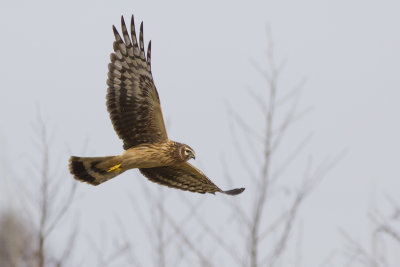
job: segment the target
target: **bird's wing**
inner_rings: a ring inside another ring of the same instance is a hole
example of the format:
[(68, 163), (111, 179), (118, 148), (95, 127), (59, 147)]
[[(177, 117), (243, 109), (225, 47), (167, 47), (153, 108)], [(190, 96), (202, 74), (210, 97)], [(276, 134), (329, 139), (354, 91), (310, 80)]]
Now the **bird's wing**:
[(170, 187), (177, 188), (182, 190), (186, 190), (199, 193), (209, 193), (213, 194), (216, 192), (224, 193), (230, 195), (235, 195), (239, 194), (244, 191), (244, 188), (239, 188), (226, 191), (222, 190), (218, 187), (205, 175), (199, 170), (192, 165), (187, 162), (183, 162), (185, 163), (181, 163), (169, 166), (150, 168), (144, 168), (140, 169), (140, 172), (151, 181)]
[(129, 36), (123, 17), (121, 17), (122, 31), (122, 39), (114, 25), (113, 29), (115, 40), (113, 44), (114, 51), (111, 55), (111, 62), (108, 66), (109, 71), (107, 83), (108, 87), (107, 96), (107, 107), (113, 126), (119, 137), (123, 140), (125, 149), (144, 143), (162, 142), (168, 139), (162, 114), (158, 93), (154, 84), (151, 71), (151, 40), (149, 43), (147, 51), (147, 60), (145, 56), (143, 38), (143, 22), (140, 27), (139, 46), (137, 40), (133, 15), (131, 21), (131, 36)]

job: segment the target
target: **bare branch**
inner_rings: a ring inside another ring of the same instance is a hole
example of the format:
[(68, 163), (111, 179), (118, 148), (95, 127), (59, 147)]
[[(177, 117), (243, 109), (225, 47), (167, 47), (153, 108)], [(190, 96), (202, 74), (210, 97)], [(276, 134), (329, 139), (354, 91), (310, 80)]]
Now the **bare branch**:
[(236, 261), (238, 265), (245, 266), (245, 262), (243, 262), (237, 251), (227, 243), (224, 240), (219, 234), (212, 230), (212, 229), (205, 221), (202, 217), (196, 213), (197, 207), (195, 206), (182, 195), (182, 199), (183, 197), (185, 202), (189, 207), (189, 209), (194, 211), (192, 215), (196, 217), (196, 221), (202, 226), (206, 233), (210, 235), (226, 252), (228, 252), (231, 257)]
[(350, 260), (349, 263), (356, 261), (360, 262), (369, 266), (375, 267), (379, 267), (381, 265), (374, 258), (370, 256), (368, 252), (356, 241), (342, 229), (339, 230), (348, 243), (349, 244), (349, 248), (347, 252), (349, 256)]
[(67, 243), (66, 243), (64, 251), (62, 255), (59, 259), (56, 259), (56, 264), (54, 264), (58, 267), (62, 267), (67, 265), (66, 264), (67, 261), (70, 257), (72, 253), (75, 243), (78, 231), (78, 226), (76, 225), (74, 229), (70, 235)]
[(299, 81), (297, 85), (295, 85), (293, 89), (288, 93), (287, 94), (276, 101), (276, 106), (278, 107), (284, 104), (293, 98), (297, 98), (299, 93), (300, 93), (305, 84), (307, 80), (305, 77)]
[(268, 235), (276, 231), (278, 227), (280, 227), (285, 220), (288, 215), (288, 212), (283, 212), (264, 230), (260, 233), (259, 238), (258, 238), (260, 242), (267, 237), (268, 237)]
[(384, 233), (388, 236), (392, 238), (392, 239), (400, 244), (400, 233), (395, 230), (385, 218), (378, 213), (379, 214), (373, 215), (372, 214), (368, 217), (377, 225), (377, 227), (375, 231), (377, 233)]
[(271, 180), (272, 183), (276, 182), (276, 181), (284, 172), (284, 171), (288, 169), (287, 166), (289, 166), (300, 154), (305, 146), (310, 142), (312, 135), (309, 135), (293, 150), (283, 162), (284, 163), (280, 165), (272, 175), (273, 178)]
[(197, 247), (193, 242), (189, 240), (189, 239), (186, 235), (181, 232), (180, 228), (171, 217), (167, 214), (164, 215), (166, 215), (165, 217), (168, 222), (174, 229), (176, 233), (180, 236), (182, 240), (187, 246), (199, 259), (202, 264), (202, 266), (206, 266), (210, 267), (214, 266), (209, 260)]
[(259, 94), (253, 90), (249, 87), (247, 87), (247, 89), (254, 102), (258, 105), (261, 110), (263, 115), (264, 115), (265, 117), (268, 112), (268, 107), (266, 105), (264, 97)]
[(59, 222), (65, 215), (70, 208), (76, 193), (77, 183), (73, 183), (68, 195), (63, 205), (60, 210), (55, 216), (53, 220), (49, 225), (46, 230), (44, 234), (44, 236), (47, 236), (52, 232)]
[(255, 59), (250, 59), (250, 63), (254, 68), (254, 69), (258, 71), (259, 74), (263, 77), (269, 82), (271, 81), (271, 74), (267, 71), (262, 68), (259, 64), (259, 63), (254, 60)]
[(228, 105), (228, 110), (230, 115), (238, 125), (240, 125), (242, 129), (243, 130), (248, 134), (253, 137), (256, 138), (257, 141), (263, 142), (263, 137), (248, 125), (246, 121), (233, 109)]
[(267, 197), (267, 193), (269, 182), (269, 176), (271, 160), (271, 151), (272, 132), (274, 119), (275, 103), (277, 78), (278, 74), (275, 67), (272, 52), (272, 42), (270, 38), (270, 43), (268, 49), (269, 62), (272, 70), (272, 76), (268, 79), (269, 83), (269, 100), (268, 111), (266, 115), (266, 136), (264, 144), (264, 153), (265, 160), (262, 168), (261, 185), (258, 192), (258, 196), (256, 200), (252, 226), (251, 228), (250, 243), (250, 267), (256, 267), (258, 263), (258, 252), (259, 242), (258, 238), (259, 232), (259, 227), (263, 212), (265, 203)]
[[(41, 155), (39, 164), (35, 164), (36, 172), (40, 179), (39, 185), (40, 185), (38, 195), (39, 201), (36, 201), (34, 195), (30, 194), (31, 201), (34, 203), (38, 203), (38, 210), (36, 207), (32, 207), (31, 214), (38, 213), (39, 221), (37, 233), (37, 243), (38, 245), (36, 255), (37, 267), (44, 267), (48, 260), (53, 261), (56, 266), (60, 266), (64, 265), (67, 259), (71, 255), (73, 248), (72, 244), (75, 239), (76, 230), (70, 234), (70, 238), (67, 242), (67, 246), (62, 256), (58, 259), (53, 260), (45, 249), (45, 244), (47, 241), (49, 235), (56, 229), (57, 225), (66, 214), (70, 208), (74, 198), (76, 189), (76, 184), (72, 184), (69, 190), (64, 189), (61, 194), (59, 189), (63, 184), (60, 180), (66, 177), (60, 177), (60, 179), (56, 179), (56, 176), (52, 174), (51, 168), (53, 155), (50, 155), (51, 139), (48, 134), (48, 129), (38, 110), (37, 121), (34, 125), (37, 133), (37, 149)], [(60, 202), (60, 200), (66, 193), (66, 198)]]
[[(233, 138), (234, 146), (238, 153), (237, 154), (239, 157), (242, 164), (242, 165), (249, 174), (249, 176), (255, 184), (259, 185), (259, 181), (257, 179), (253, 169), (250, 165), (247, 158), (246, 159), (246, 154), (242, 148), (241, 143), (239, 142), (236, 134), (231, 123), (229, 123), (230, 130), (232, 138)], [(257, 154), (253, 146), (249, 145), (248, 148), (250, 148), (252, 152), (251, 154), (253, 155), (257, 155)], [(248, 139), (247, 144), (251, 143), (250, 139), (249, 141)]]
[[(275, 263), (282, 254), (286, 247), (287, 242), (293, 226), (293, 224), (297, 214), (298, 214), (298, 210), (306, 195), (306, 191), (300, 190), (297, 195), (293, 204), (288, 214), (281, 237), (280, 236), (279, 240), (275, 246), (272, 256), (269, 260), (268, 264), (266, 265), (270, 266), (274, 266), (276, 264)], [(263, 262), (260, 264), (263, 265), (267, 263)]]
[[(235, 201), (236, 200), (232, 198), (230, 199), (223, 199), (224, 203), (231, 207), (232, 208), (234, 213), (239, 216), (235, 216), (239, 221), (244, 223), (244, 225), (248, 228), (250, 228), (251, 224), (250, 220), (247, 215), (244, 211), (239, 204), (239, 202)], [(222, 156), (221, 160), (223, 168), (225, 171), (225, 176), (224, 174), (225, 179), (229, 181), (229, 186), (233, 188), (233, 185), (231, 177), (229, 173), (228, 172), (229, 169), (223, 157)]]

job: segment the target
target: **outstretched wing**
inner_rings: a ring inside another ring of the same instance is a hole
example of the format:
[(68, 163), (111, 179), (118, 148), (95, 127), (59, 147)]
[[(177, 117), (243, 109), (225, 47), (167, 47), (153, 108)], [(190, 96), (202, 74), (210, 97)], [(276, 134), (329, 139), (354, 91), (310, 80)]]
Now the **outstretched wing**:
[(152, 168), (144, 168), (140, 169), (140, 172), (151, 181), (170, 187), (181, 189), (204, 194), (205, 193), (209, 193), (213, 194), (216, 192), (224, 193), (230, 195), (235, 195), (239, 194), (244, 191), (244, 188), (232, 189), (233, 190), (223, 191), (218, 187), (205, 175), (199, 170), (192, 165), (186, 162), (168, 166)]
[(162, 142), (168, 139), (163, 119), (158, 93), (154, 84), (151, 71), (151, 40), (149, 43), (147, 53), (147, 60), (145, 56), (143, 38), (143, 21), (140, 27), (139, 46), (137, 40), (133, 15), (131, 21), (131, 36), (129, 36), (123, 17), (121, 19), (123, 40), (113, 25), (113, 30), (115, 38), (113, 45), (114, 51), (111, 55), (111, 62), (108, 66), (109, 71), (107, 83), (108, 87), (107, 96), (107, 106), (113, 126), (119, 137), (123, 140), (125, 149), (144, 143), (149, 143)]

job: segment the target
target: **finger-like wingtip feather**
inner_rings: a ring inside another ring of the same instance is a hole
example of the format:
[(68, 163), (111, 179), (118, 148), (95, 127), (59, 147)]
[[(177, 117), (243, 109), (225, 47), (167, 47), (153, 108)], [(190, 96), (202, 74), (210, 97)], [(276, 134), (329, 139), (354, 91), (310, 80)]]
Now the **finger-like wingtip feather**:
[(148, 45), (147, 54), (147, 63), (149, 67), (149, 71), (151, 71), (151, 40), (150, 40)]
[(237, 195), (241, 193), (246, 189), (244, 188), (238, 188), (234, 189), (221, 192), (229, 195)]
[(113, 31), (115, 38), (115, 39), (119, 44), (123, 44), (122, 38), (121, 37), (118, 31), (114, 25), (113, 26)]
[(114, 24), (112, 27), (114, 35), (117, 36), (118, 35), (119, 36), (118, 30), (116, 28)]
[(131, 19), (131, 37), (133, 42), (133, 46), (136, 48), (138, 46), (137, 43), (137, 39), (135, 30), (134, 17), (132, 14)]
[(144, 54), (144, 42), (143, 25), (143, 21), (142, 21), (140, 26), (139, 41), (139, 46), (141, 54), (141, 56), (144, 60), (145, 59)]
[(132, 46), (131, 45), (130, 37), (129, 36), (126, 26), (125, 21), (123, 16), (121, 16), (121, 22), (122, 32), (124, 39), (125, 42), (128, 47)]

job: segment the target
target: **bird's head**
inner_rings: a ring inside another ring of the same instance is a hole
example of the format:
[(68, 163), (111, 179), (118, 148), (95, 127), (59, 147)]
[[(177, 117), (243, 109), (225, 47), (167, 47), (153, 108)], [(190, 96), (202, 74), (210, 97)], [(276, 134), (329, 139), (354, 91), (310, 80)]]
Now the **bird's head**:
[(195, 159), (195, 153), (193, 149), (187, 145), (183, 144), (180, 144), (180, 148), (179, 151), (180, 157), (183, 161), (187, 161), (191, 159), (191, 158)]

